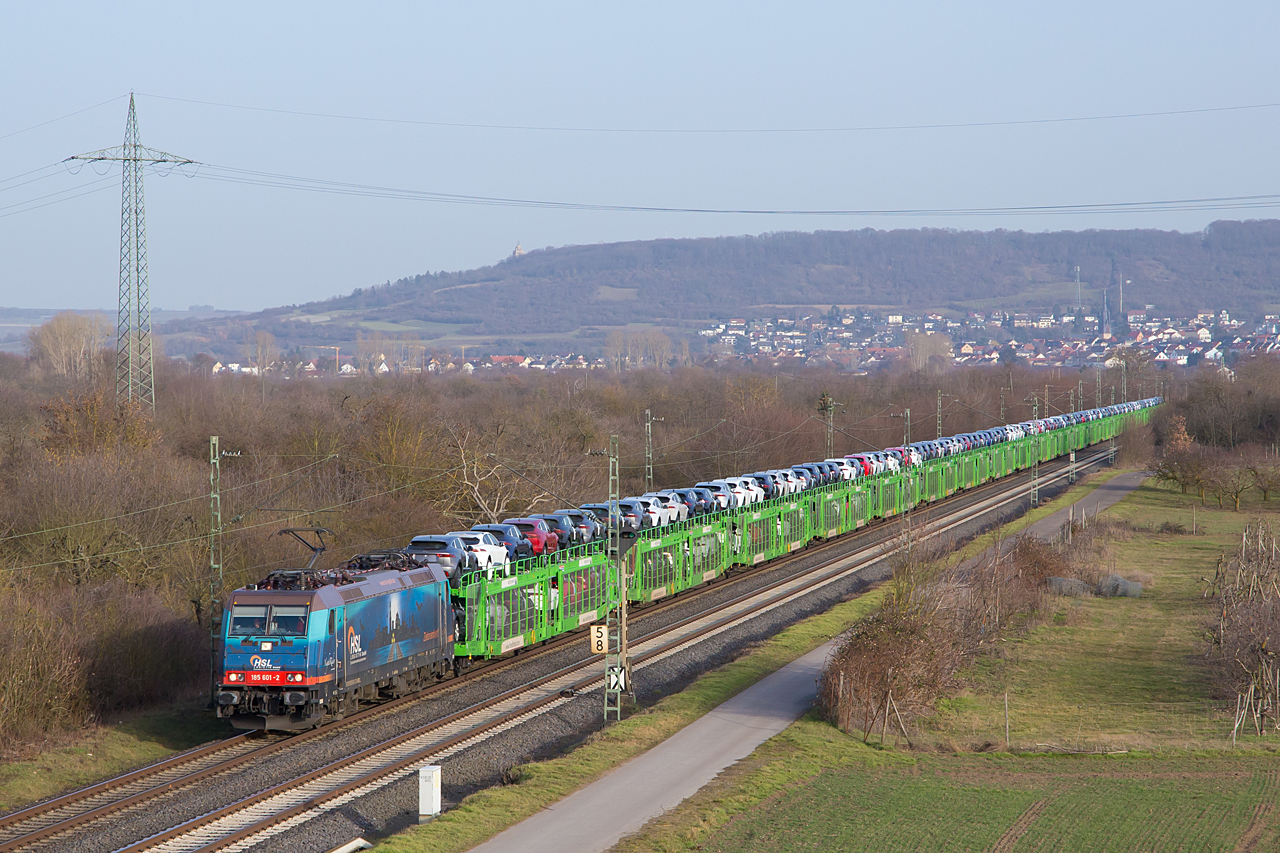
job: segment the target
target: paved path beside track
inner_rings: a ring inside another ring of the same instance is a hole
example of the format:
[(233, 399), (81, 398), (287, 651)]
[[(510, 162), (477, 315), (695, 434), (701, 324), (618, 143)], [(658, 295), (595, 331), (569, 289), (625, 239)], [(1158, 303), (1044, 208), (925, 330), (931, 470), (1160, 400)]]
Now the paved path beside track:
[[(628, 762), (611, 773), (473, 849), (473, 853), (600, 853), (643, 827), (645, 823), (680, 804), (721, 773), (787, 727), (811, 707), (816, 695), (816, 680), (835, 641), (828, 642), (747, 689), (648, 752)], [(1075, 518), (1109, 508), (1138, 487), (1149, 474), (1138, 472), (1120, 475), (1103, 484), (1075, 504)], [(1070, 508), (1065, 508), (1027, 527), (1028, 532), (1041, 538), (1051, 538), (1069, 518)]]
[(1071, 506), (1074, 506), (1074, 517), (1077, 523), (1086, 516), (1091, 519), (1099, 512), (1108, 509), (1136, 489), (1151, 475), (1147, 472), (1138, 471), (1119, 475), (1100, 485), (1076, 503), (1060, 510), (1028, 526), (1025, 531), (1038, 538), (1048, 540), (1054, 537), (1071, 516)]
[(676, 806), (771, 737), (785, 729), (810, 708), (816, 695), (816, 680), (834, 643), (829, 642), (748, 688), (648, 752), (628, 762), (606, 776), (473, 849), (475, 853), (594, 853), (608, 849), (624, 836), (640, 829), (648, 820)]

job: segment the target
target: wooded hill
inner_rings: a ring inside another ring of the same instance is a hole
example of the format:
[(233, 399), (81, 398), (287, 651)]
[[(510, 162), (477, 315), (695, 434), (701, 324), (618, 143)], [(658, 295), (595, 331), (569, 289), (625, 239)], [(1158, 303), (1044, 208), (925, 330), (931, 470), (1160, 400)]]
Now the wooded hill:
[(424, 340), (473, 336), (512, 341), (534, 334), (566, 337), (582, 327), (607, 327), (636, 322), (689, 327), (716, 318), (789, 315), (806, 307), (859, 306), (949, 311), (1067, 307), (1076, 302), (1075, 268), (1079, 266), (1086, 305), (1100, 306), (1104, 288), (1110, 288), (1113, 311), (1120, 278), (1132, 281), (1125, 289), (1126, 308), (1152, 303), (1162, 312), (1183, 313), (1225, 308), (1235, 314), (1256, 314), (1280, 304), (1280, 220), (1215, 222), (1200, 233), (1135, 230), (1030, 233), (1019, 231), (877, 230), (768, 233), (757, 236), (659, 240), (541, 249), (476, 270), (423, 274), (323, 301), (274, 309), (234, 320), (181, 320), (162, 326), (169, 353), (216, 349), (219, 341), (234, 345), (244, 338), (244, 322), (274, 334), (281, 345), (353, 342), (359, 329), (412, 333)]

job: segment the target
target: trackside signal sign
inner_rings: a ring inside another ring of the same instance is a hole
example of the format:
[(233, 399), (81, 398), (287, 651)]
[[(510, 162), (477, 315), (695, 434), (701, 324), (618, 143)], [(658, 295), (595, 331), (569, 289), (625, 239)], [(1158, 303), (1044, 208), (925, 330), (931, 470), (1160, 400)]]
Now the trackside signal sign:
[(603, 654), (607, 653), (608, 648), (607, 625), (591, 625), (590, 630), (589, 644), (591, 654)]

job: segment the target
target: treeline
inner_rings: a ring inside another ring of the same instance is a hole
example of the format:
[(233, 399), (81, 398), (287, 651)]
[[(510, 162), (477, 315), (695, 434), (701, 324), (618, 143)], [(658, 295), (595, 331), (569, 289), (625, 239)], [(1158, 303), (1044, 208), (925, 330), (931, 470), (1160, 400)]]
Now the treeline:
[[(1280, 220), (1241, 222), (1219, 221), (1200, 233), (1133, 230), (1036, 233), (934, 229), (785, 232), (739, 237), (658, 240), (542, 249), (477, 270), (423, 274), (303, 306), (310, 315), (338, 312), (343, 319), (333, 325), (284, 320), (297, 306), (268, 310), (247, 319), (289, 346), (353, 340), (354, 324), (364, 321), (447, 323), (465, 332), (518, 339), (522, 332), (567, 332), (581, 328), (653, 322), (677, 325), (735, 316), (790, 316), (792, 306), (865, 305), (921, 309), (1001, 307), (1033, 286), (1062, 283), (1061, 293), (1044, 305), (1073, 303), (1076, 266), (1087, 289), (1111, 288), (1113, 310), (1120, 281), (1125, 279), (1125, 305), (1155, 304), (1160, 311), (1187, 313), (1210, 308), (1255, 314), (1276, 301), (1276, 282), (1280, 280)], [(163, 333), (180, 337), (191, 353), (224, 337), (237, 320), (185, 320), (164, 326)]]

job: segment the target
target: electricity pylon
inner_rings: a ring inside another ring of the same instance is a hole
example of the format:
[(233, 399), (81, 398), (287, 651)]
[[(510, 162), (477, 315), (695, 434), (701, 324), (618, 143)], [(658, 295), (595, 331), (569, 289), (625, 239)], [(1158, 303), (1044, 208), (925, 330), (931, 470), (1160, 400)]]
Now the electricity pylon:
[(146, 166), (163, 163), (182, 165), (195, 164), (192, 160), (141, 146), (133, 94), (131, 93), (124, 142), (122, 146), (69, 157), (66, 161), (103, 162), (121, 162), (123, 171), (119, 292), (117, 330), (116, 394), (118, 400), (134, 401), (153, 412), (155, 407), (153, 351), (145, 231), (143, 171)]

